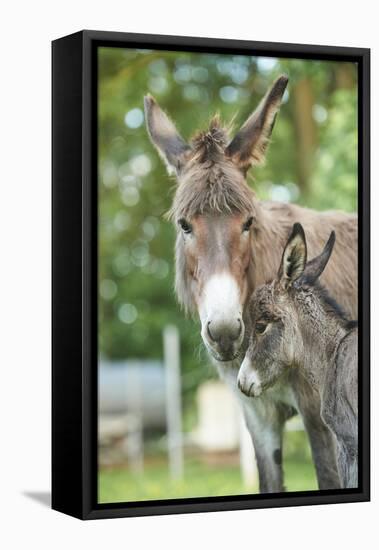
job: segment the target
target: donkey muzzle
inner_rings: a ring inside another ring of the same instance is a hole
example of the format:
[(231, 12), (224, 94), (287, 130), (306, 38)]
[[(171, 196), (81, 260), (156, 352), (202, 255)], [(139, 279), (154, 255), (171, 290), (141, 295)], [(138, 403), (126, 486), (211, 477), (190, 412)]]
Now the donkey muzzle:
[(247, 357), (245, 357), (242, 363), (238, 374), (237, 383), (238, 389), (248, 397), (257, 397), (261, 395), (262, 391), (262, 384), (260, 378), (258, 374), (252, 367), (250, 359)]
[(228, 272), (212, 275), (205, 285), (199, 303), (199, 311), (202, 327), (202, 338), (208, 350), (217, 361), (232, 361), (237, 355), (240, 350), (243, 340), (245, 328), (242, 318), (243, 307), (241, 302), (240, 291), (238, 284), (234, 277)]
[(207, 340), (208, 348), (209, 346), (218, 360), (227, 361), (234, 359), (240, 348), (243, 339), (244, 327), (242, 319), (238, 318), (227, 322), (220, 320), (214, 319), (207, 322), (205, 335)]

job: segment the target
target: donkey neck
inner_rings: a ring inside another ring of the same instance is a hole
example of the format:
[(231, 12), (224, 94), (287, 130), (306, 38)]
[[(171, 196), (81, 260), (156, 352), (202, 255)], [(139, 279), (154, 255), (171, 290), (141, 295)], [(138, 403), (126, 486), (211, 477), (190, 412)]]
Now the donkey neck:
[(264, 201), (257, 200), (255, 204), (256, 218), (252, 243), (252, 261), (253, 265), (252, 276), (253, 289), (258, 286), (274, 279), (277, 273), (287, 235), (292, 224), (291, 206), (284, 203)]
[(301, 354), (300, 367), (310, 383), (315, 387), (322, 387), (329, 366), (335, 362), (341, 342), (350, 331), (346, 324), (346, 321), (338, 317), (338, 315), (327, 310), (321, 298), (312, 292), (301, 291), (295, 300), (297, 302), (296, 309), (298, 313), (298, 326), (300, 330), (303, 347)]

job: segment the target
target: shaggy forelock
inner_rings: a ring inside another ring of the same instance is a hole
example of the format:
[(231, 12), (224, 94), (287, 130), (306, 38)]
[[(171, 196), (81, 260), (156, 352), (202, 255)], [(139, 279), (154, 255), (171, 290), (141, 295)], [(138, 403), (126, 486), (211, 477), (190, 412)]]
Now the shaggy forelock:
[(194, 152), (194, 156), (199, 162), (214, 161), (220, 160), (224, 154), (224, 152), (229, 140), (229, 129), (222, 126), (219, 116), (217, 114), (210, 122), (208, 130), (200, 132), (193, 137), (191, 141), (191, 146)]
[(169, 219), (176, 220), (182, 217), (191, 218), (203, 214), (220, 214), (249, 213), (253, 211), (254, 194), (247, 184), (242, 173), (225, 154), (225, 149), (229, 141), (227, 129), (221, 126), (219, 119), (215, 117), (211, 122), (208, 130), (195, 136), (191, 142), (192, 152), (191, 157), (187, 162), (182, 174), (178, 178), (178, 186), (172, 207), (168, 213)]

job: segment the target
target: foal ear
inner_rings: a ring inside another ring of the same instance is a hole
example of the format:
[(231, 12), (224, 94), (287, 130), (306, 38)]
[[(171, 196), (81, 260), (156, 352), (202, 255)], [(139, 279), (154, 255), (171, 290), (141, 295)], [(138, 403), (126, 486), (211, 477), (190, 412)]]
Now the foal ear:
[(176, 129), (174, 124), (159, 106), (155, 99), (148, 94), (144, 99), (145, 116), (148, 133), (153, 144), (164, 161), (170, 174), (179, 172), (186, 162), (187, 153), (191, 150), (190, 146), (185, 142)]
[(266, 151), (273, 128), (276, 116), (280, 106), (282, 98), (288, 82), (288, 77), (282, 74), (274, 83), (260, 103), (256, 110), (250, 116), (243, 125), (226, 149), (226, 153), (238, 166), (242, 170), (246, 172), (250, 166), (261, 164), (264, 162)]
[(307, 257), (307, 249), (305, 236), (303, 228), (300, 223), (295, 223), (286, 245), (284, 249), (280, 266), (278, 273), (278, 281), (282, 284), (284, 288), (287, 288), (302, 275), (305, 268)]
[(308, 284), (314, 284), (322, 274), (329, 260), (333, 250), (335, 242), (335, 233), (336, 232), (332, 231), (326, 244), (321, 254), (307, 263), (302, 277)]

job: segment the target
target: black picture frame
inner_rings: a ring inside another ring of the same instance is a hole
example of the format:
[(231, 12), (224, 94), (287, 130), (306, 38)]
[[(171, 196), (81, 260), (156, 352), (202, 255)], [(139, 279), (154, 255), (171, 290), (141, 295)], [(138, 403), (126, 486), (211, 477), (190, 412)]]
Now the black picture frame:
[[(52, 74), (53, 116), (52, 129), (53, 183), (52, 206), (53, 215), (52, 322), (52, 508), (81, 519), (113, 518), (118, 517), (321, 504), (366, 501), (370, 499), (370, 50), (359, 48), (256, 42), (218, 39), (149, 35), (85, 30), (52, 42)], [(359, 88), (358, 208), (359, 216), (359, 419), (360, 481), (358, 489), (217, 497), (106, 504), (97, 504), (97, 74), (96, 51), (99, 46), (115, 46), (199, 52), (212, 52), (257, 55), (274, 55), (291, 58), (350, 61), (358, 64)]]

